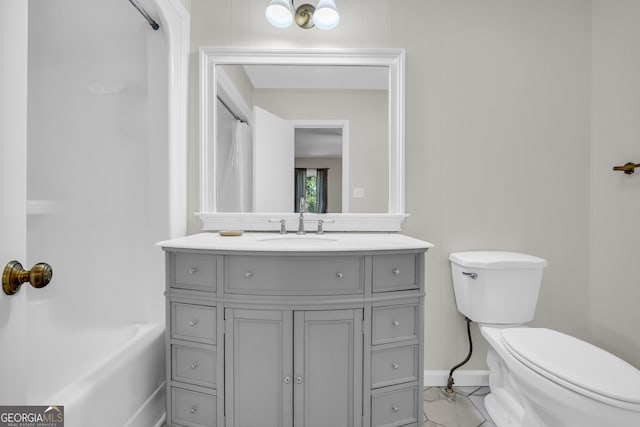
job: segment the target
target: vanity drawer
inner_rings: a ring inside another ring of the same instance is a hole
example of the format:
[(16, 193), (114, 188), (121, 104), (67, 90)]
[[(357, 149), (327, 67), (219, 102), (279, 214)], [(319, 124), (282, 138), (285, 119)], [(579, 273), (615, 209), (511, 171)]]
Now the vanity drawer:
[(172, 345), (172, 380), (185, 382), (206, 387), (216, 388), (216, 351), (202, 349), (179, 345)]
[(388, 306), (374, 307), (372, 311), (372, 345), (416, 339), (418, 339), (417, 333), (419, 329), (417, 323), (418, 317), (418, 304), (408, 304), (410, 305)]
[(207, 306), (178, 303), (171, 303), (171, 338), (196, 341), (216, 345), (216, 308)]
[(308, 256), (275, 257), (265, 256), (227, 256), (226, 261), (226, 291), (230, 293), (251, 294), (300, 295), (345, 294), (363, 293), (364, 285), (364, 271), (363, 256), (324, 256), (320, 257)]
[(213, 291), (215, 290), (215, 257), (210, 255), (187, 253), (174, 253), (173, 271), (171, 287), (195, 289)]
[(377, 350), (372, 351), (372, 388), (374, 388), (418, 380), (417, 370), (418, 370), (418, 346), (407, 346), (401, 347)]
[(403, 254), (401, 255), (378, 255), (373, 257), (373, 288), (374, 292), (396, 291), (399, 290), (418, 289), (418, 285), (416, 279), (416, 254)]
[(202, 393), (195, 392), (179, 388), (173, 387), (171, 390), (171, 422), (177, 425), (192, 427), (216, 427), (216, 396)]
[(372, 422), (372, 427), (392, 427), (403, 426), (418, 422), (417, 399), (417, 386), (413, 386), (404, 388), (385, 388), (374, 391), (372, 394), (371, 406)]

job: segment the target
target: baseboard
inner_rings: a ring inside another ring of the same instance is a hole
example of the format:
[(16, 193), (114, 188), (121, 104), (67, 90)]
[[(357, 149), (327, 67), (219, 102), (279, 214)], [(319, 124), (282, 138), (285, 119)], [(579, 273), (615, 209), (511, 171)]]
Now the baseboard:
[[(454, 383), (457, 386), (489, 386), (489, 370), (458, 370), (453, 373)], [(449, 375), (449, 370), (424, 370), (424, 386), (446, 386)]]

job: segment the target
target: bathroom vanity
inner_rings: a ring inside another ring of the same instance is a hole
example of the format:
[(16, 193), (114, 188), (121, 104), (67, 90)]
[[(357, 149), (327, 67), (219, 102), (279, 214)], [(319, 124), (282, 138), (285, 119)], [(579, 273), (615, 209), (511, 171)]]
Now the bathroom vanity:
[(353, 233), (298, 236), (294, 234), (249, 233), (239, 237), (222, 237), (212, 232), (158, 243), (166, 252), (167, 358), (167, 424), (171, 426), (258, 426), (269, 427), (300, 426), (313, 427), (422, 426), (424, 253), (432, 244), (398, 234), (371, 234)]

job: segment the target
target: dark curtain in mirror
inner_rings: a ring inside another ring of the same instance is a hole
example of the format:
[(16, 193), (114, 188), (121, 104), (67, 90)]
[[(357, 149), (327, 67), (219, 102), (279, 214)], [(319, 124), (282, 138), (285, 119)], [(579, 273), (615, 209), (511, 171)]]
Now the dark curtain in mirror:
[(324, 168), (325, 169), (317, 169), (316, 176), (316, 195), (317, 193), (316, 211), (318, 213), (327, 213), (327, 185), (328, 169)]
[(294, 212), (298, 213), (300, 210), (300, 198), (306, 198), (306, 168), (295, 168), (295, 180), (294, 184), (295, 188), (294, 195)]

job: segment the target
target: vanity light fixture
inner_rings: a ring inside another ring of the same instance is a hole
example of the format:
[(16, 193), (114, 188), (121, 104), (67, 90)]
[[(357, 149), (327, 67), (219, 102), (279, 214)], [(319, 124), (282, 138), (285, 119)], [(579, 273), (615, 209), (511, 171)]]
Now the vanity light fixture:
[(273, 25), (279, 28), (287, 28), (295, 21), (298, 26), (305, 29), (316, 27), (320, 29), (327, 30), (335, 28), (340, 23), (340, 17), (334, 0), (319, 0), (317, 7), (309, 4), (303, 4), (294, 10), (293, 0), (271, 0), (270, 4), (267, 8), (265, 14), (268, 21)]

